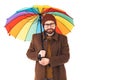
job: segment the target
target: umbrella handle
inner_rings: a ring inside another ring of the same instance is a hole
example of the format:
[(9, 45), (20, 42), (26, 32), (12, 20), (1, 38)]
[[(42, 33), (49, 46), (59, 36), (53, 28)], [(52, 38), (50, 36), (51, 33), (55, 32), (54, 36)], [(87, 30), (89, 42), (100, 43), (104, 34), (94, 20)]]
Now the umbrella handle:
[(38, 53), (38, 58), (39, 62), (42, 58), (46, 58), (45, 57), (41, 57), (40, 53), (39, 55)]
[(42, 58), (40, 54), (39, 53), (38, 57), (39, 62)]
[[(41, 33), (41, 42), (42, 50), (44, 50), (43, 39), (42, 29), (41, 25), (42, 21), (41, 22), (42, 17), (41, 19), (42, 14), (38, 14), (39, 16), (40, 23)], [(41, 60), (42, 58), (40, 54), (38, 56), (38, 60)]]
[[(42, 58), (45, 58), (40, 56), (42, 55), (40, 54), (38, 54), (38, 59), (40, 62)], [(41, 47), (43, 48), (45, 47)], [(41, 49), (43, 50), (45, 49)]]

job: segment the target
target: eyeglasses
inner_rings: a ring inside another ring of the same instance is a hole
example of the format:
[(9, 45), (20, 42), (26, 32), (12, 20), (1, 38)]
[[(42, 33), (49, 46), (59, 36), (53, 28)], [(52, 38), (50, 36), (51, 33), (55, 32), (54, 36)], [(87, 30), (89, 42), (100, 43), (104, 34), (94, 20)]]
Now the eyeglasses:
[(47, 24), (44, 24), (45, 27), (51, 26), (55, 26), (55, 23), (51, 23)]

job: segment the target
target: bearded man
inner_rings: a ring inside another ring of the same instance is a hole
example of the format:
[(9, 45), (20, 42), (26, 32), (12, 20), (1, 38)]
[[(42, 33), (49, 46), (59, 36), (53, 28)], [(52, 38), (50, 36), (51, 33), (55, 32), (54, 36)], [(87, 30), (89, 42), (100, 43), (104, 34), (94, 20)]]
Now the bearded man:
[[(45, 14), (47, 15), (44, 15), (42, 19), (42, 23), (44, 30), (44, 32), (35, 34), (33, 34), (31, 43), (30, 44), (29, 48), (26, 54), (28, 58), (34, 60), (36, 62), (35, 69), (35, 80), (67, 80), (65, 65), (64, 64), (68, 61), (70, 57), (69, 48), (67, 37), (61, 34), (59, 34), (55, 31), (57, 23), (55, 18), (54, 16), (50, 14)], [(44, 49), (42, 49), (42, 42), (41, 40), (43, 40)], [(40, 60), (38, 57), (40, 54), (42, 58)], [(43, 38), (44, 39), (41, 39), (41, 34)]]

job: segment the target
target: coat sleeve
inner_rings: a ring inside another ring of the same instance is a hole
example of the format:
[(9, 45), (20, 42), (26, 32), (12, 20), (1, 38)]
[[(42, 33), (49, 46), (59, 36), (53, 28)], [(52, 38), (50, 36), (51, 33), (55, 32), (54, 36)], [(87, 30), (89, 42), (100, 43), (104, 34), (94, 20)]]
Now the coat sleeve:
[(35, 35), (33, 35), (32, 38), (32, 40), (26, 54), (28, 58), (34, 60), (34, 61), (38, 61), (38, 56), (37, 51), (34, 45), (34, 39)]
[(62, 65), (67, 62), (68, 62), (69, 58), (70, 58), (69, 47), (67, 39), (67, 37), (65, 36), (61, 38), (63, 39), (59, 42), (61, 42), (61, 46), (60, 51), (61, 52), (60, 55), (56, 56), (50, 58), (50, 66), (53, 67), (57, 66)]

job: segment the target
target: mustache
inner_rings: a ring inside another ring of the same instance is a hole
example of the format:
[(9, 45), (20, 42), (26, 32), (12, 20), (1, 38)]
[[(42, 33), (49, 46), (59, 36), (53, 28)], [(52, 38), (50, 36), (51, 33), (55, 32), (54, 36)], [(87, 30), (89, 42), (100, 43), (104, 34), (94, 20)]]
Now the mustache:
[(49, 29), (46, 30), (55, 30), (51, 28)]

